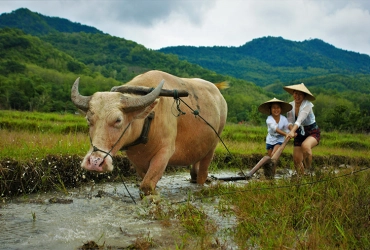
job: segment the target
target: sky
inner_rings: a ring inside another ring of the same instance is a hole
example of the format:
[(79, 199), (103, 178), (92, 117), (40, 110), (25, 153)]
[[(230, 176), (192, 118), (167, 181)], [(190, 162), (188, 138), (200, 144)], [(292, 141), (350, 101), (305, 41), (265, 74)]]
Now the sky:
[(9, 13), (19, 8), (27, 8), (32, 11), (48, 16), (64, 18), (74, 22), (94, 27), (105, 33), (139, 43), (149, 49), (159, 49), (164, 47), (181, 45), (198, 46), (241, 46), (255, 39), (268, 36), (279, 37), (294, 41), (301, 41), (318, 38), (338, 48), (359, 53), (370, 55), (370, 0), (364, 0), (99, 0), (0, 0), (0, 14)]

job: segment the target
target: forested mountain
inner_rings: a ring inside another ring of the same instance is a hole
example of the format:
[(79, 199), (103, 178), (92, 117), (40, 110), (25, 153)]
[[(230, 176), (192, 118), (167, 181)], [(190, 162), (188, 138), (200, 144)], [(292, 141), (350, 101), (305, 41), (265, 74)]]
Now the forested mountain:
[[(291, 96), (282, 91), (282, 86), (295, 82), (284, 80), (287, 72), (297, 76), (295, 80), (303, 79), (316, 97), (315, 106), (318, 121), (324, 130), (343, 129), (349, 131), (370, 131), (369, 75), (362, 63), (368, 59), (357, 53), (349, 52), (343, 61), (343, 55), (334, 47), (316, 39), (309, 41), (304, 49), (299, 44), (279, 38), (264, 38), (253, 41), (275, 41), (275, 45), (264, 45), (264, 50), (258, 52), (256, 47), (246, 44), (238, 48), (204, 47), (204, 51), (198, 53), (199, 57), (208, 59), (206, 54), (214, 58), (208, 63), (215, 65), (225, 64), (225, 68), (235, 68), (233, 64), (241, 66), (249, 65), (245, 73), (253, 76), (257, 79), (276, 78), (273, 83), (262, 88), (255, 85), (255, 81), (247, 81), (236, 77), (218, 68), (211, 70), (181, 59), (176, 55), (171, 55), (148, 49), (135, 42), (105, 34), (97, 29), (56, 17), (49, 17), (24, 9), (20, 9), (8, 14), (0, 14), (0, 108), (36, 111), (57, 112), (72, 112), (76, 110), (70, 100), (70, 88), (75, 79), (81, 76), (81, 94), (91, 94), (97, 91), (109, 91), (111, 87), (128, 81), (139, 74), (152, 69), (162, 70), (181, 77), (198, 77), (214, 82), (229, 80), (231, 87), (222, 92), (229, 106), (228, 122), (248, 121), (248, 123), (263, 124), (266, 117), (257, 111), (258, 105), (274, 97), (287, 101), (291, 100)], [(309, 57), (312, 61), (303, 60), (305, 52), (295, 53), (298, 49), (308, 50), (310, 46), (316, 47), (311, 49), (311, 53), (321, 45), (327, 53)], [(229, 49), (239, 51), (243, 47), (243, 57), (238, 53), (230, 53)], [(252, 61), (245, 61), (245, 57), (252, 58)], [(307, 72), (311, 72), (311, 78), (307, 78)], [(190, 47), (184, 47), (190, 51), (194, 50)], [(264, 57), (270, 55), (269, 60)], [(283, 55), (287, 55), (288, 61)]]
[[(67, 111), (72, 112), (76, 109), (70, 100), (70, 93), (71, 83), (80, 75), (84, 75), (86, 80), (94, 83), (87, 92), (91, 93), (98, 90), (98, 86), (107, 89), (120, 83), (111, 79), (107, 79), (98, 74), (95, 74), (85, 65), (71, 56), (53, 47), (52, 45), (41, 40), (37, 37), (25, 34), (22, 30), (6, 28), (0, 30), (0, 109), (9, 109), (51, 112), (59, 111), (57, 112)], [(99, 81), (99, 85), (95, 83)]]
[[(26, 23), (30, 23), (34, 26), (39, 26), (38, 22), (45, 23), (42, 15), (21, 10), (21, 14), (27, 13), (31, 15), (25, 18), (26, 22), (17, 22), (19, 29), (4, 28), (0, 30), (0, 108), (25, 110), (74, 112), (75, 108), (70, 100), (70, 88), (76, 77), (81, 76), (81, 94), (91, 94), (97, 91), (109, 91), (111, 87), (128, 81), (137, 75), (152, 69), (162, 70), (181, 77), (199, 77), (214, 82), (229, 81), (233, 87), (222, 92), (229, 104), (229, 120), (236, 122), (242, 120), (249, 120), (248, 113), (254, 106), (246, 103), (255, 103), (268, 98), (266, 92), (262, 89), (249, 82), (220, 74), (203, 68), (194, 64), (179, 60), (177, 56), (168, 55), (148, 49), (141, 45), (131, 41), (98, 32), (56, 32), (54, 25), (47, 28), (53, 32), (33, 36), (22, 31), (30, 29)], [(251, 96), (240, 96), (234, 105), (234, 94), (240, 94), (246, 92), (251, 93)], [(59, 27), (56, 17), (52, 23)], [(31, 21), (29, 19), (36, 16), (35, 20)], [(11, 12), (16, 15), (19, 10)], [(73, 22), (68, 24), (73, 26)], [(75, 24), (80, 28), (80, 24)]]
[(263, 37), (251, 41), (239, 47), (223, 47), (219, 46), (209, 47), (180, 46), (163, 48), (158, 50), (167, 54), (174, 54), (179, 56), (179, 58), (191, 62), (220, 73), (251, 81), (260, 86), (267, 86), (277, 81), (284, 82), (289, 82), (300, 79), (330, 74), (370, 74), (370, 56), (368, 55), (351, 52), (339, 49), (319, 39), (313, 39), (300, 42), (295, 42), (284, 39), (280, 37)]
[(78, 23), (74, 23), (66, 19), (61, 18), (57, 17), (52, 17), (44, 16), (38, 13), (33, 12), (25, 8), (21, 8), (10, 13), (4, 13), (0, 15), (0, 28), (5, 28), (5, 27), (22, 29), (26, 33), (37, 36), (38, 35), (48, 34), (54, 32), (74, 32), (97, 33), (104, 33), (96, 28), (85, 25), (82, 25)]

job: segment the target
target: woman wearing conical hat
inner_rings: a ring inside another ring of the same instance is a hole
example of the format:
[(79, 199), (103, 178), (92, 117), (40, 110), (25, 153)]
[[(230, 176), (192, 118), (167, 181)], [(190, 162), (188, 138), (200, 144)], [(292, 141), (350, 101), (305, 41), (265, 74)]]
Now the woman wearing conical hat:
[(293, 159), (297, 174), (304, 174), (305, 170), (310, 171), (312, 170), (312, 149), (319, 144), (320, 138), (320, 129), (316, 123), (315, 116), (312, 109), (314, 106), (311, 101), (315, 101), (315, 98), (303, 83), (294, 85), (286, 86), (285, 85), (284, 90), (293, 95), (294, 101), (290, 102), (293, 108), (287, 114), (287, 118), (289, 122), (289, 127), (290, 131), (287, 136), (294, 139)]
[(268, 133), (266, 137), (266, 149), (269, 157), (273, 157), (272, 156), (284, 141), (285, 137), (289, 133), (288, 125), (288, 121), (286, 117), (280, 114), (285, 113), (291, 110), (292, 106), (285, 102), (275, 98), (274, 98), (260, 105), (257, 109), (262, 113), (269, 115), (266, 120), (267, 128)]

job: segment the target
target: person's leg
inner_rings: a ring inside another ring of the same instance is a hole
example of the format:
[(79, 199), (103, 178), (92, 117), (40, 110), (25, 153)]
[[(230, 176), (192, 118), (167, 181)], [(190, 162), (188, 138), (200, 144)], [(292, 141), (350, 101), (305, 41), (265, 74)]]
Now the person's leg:
[(302, 148), (299, 146), (294, 146), (293, 151), (293, 156), (294, 164), (296, 171), (298, 175), (303, 175), (304, 173), (304, 168), (302, 163), (303, 159), (303, 155)]
[(304, 141), (301, 146), (303, 161), (304, 167), (309, 170), (311, 170), (312, 164), (312, 148), (318, 145), (318, 141), (313, 137), (312, 136), (308, 136)]
[(273, 156), (280, 146), (280, 144), (275, 144), (277, 145), (274, 145), (272, 152), (271, 150), (271, 155), (268, 156), (272, 157)]
[(270, 158), (272, 156), (273, 146), (273, 145), (266, 143), (267, 156), (268, 155)]
[(272, 152), (273, 150), (272, 149), (268, 149), (267, 152), (268, 156), (271, 157), (272, 156)]

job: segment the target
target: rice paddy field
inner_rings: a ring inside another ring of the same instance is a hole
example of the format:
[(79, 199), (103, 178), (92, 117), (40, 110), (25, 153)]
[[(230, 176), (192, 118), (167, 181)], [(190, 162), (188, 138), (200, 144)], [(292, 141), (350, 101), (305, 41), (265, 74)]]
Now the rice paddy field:
[[(189, 201), (175, 208), (171, 204), (164, 202), (158, 203), (147, 212), (141, 215), (161, 222), (163, 227), (181, 227), (181, 232), (171, 246), (165, 247), (149, 237), (138, 237), (129, 249), (370, 249), (370, 135), (322, 131), (322, 139), (319, 146), (313, 149), (314, 175), (298, 178), (291, 176), (277, 180), (268, 180), (263, 178), (263, 174), (247, 185), (237, 185), (233, 182), (223, 186), (217, 182), (191, 194), (205, 204), (214, 204), (222, 216), (235, 218), (235, 224), (226, 230), (218, 227), (212, 218), (207, 215), (203, 208)], [(88, 129), (84, 116), (77, 114), (54, 114), (7, 111), (0, 111), (0, 202), (0, 221), (1, 219), (1, 207), (19, 197), (27, 199), (27, 195), (48, 192), (53, 192), (68, 195), (70, 189), (88, 185), (92, 180), (96, 183), (112, 183), (122, 181), (122, 176), (135, 179), (135, 172), (123, 152), (114, 158), (116, 168), (112, 173), (100, 174), (89, 173), (80, 168), (80, 163), (89, 148)], [(217, 172), (225, 169), (248, 172), (265, 154), (265, 137), (268, 130), (262, 126), (251, 126), (243, 124), (227, 124), (210, 168), (210, 172)], [(292, 154), (292, 142), (289, 143), (280, 157), (278, 169), (293, 171)], [(123, 249), (102, 243), (96, 240), (87, 242), (97, 249)], [(233, 242), (220, 239), (220, 231)], [(184, 169), (177, 170), (169, 167), (168, 171), (184, 171)]]

